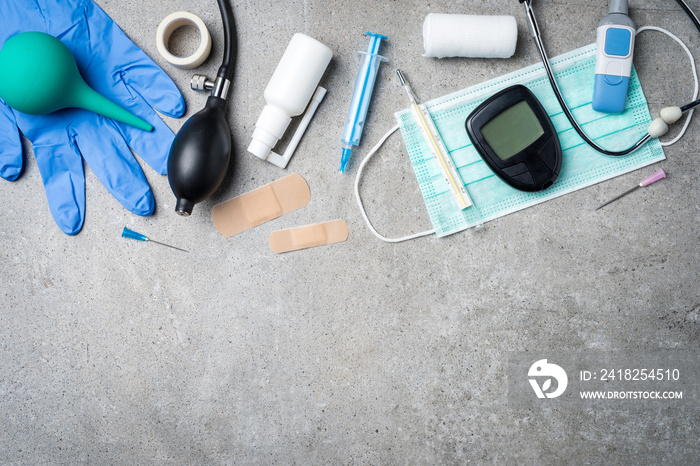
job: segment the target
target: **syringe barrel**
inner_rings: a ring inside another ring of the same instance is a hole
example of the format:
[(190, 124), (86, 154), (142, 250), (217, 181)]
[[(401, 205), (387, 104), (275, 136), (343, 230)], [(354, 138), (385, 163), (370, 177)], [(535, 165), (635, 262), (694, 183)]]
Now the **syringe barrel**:
[(377, 34), (367, 33), (371, 38), (367, 52), (357, 52), (361, 59), (361, 63), (357, 76), (356, 83), (350, 105), (347, 119), (342, 139), (341, 141), (345, 144), (359, 145), (377, 75), (381, 62), (388, 61), (387, 58), (377, 54), (382, 39), (386, 40), (386, 37)]

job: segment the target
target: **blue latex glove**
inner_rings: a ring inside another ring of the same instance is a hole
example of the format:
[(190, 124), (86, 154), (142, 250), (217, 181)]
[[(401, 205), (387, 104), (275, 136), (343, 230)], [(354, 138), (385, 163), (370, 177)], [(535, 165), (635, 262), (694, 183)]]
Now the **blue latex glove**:
[(131, 153), (129, 147), (160, 174), (166, 174), (168, 152), (175, 135), (152, 109), (173, 117), (183, 116), (185, 109), (183, 98), (172, 80), (140, 49), (133, 43), (104, 11), (91, 0), (0, 0), (0, 46), (9, 38), (21, 32), (40, 31), (56, 36), (70, 49), (86, 82), (104, 96), (152, 124), (155, 129), (149, 133), (81, 109), (66, 109), (47, 115), (35, 116), (13, 111), (0, 99), (0, 176), (13, 182), (21, 173), (23, 157), (18, 128), (31, 141), (51, 211), (56, 222), (66, 234), (74, 235), (82, 228), (85, 210), (85, 180), (82, 159), (86, 160), (92, 170), (108, 190), (124, 207), (139, 215), (150, 215), (154, 209), (153, 195), (141, 168)]

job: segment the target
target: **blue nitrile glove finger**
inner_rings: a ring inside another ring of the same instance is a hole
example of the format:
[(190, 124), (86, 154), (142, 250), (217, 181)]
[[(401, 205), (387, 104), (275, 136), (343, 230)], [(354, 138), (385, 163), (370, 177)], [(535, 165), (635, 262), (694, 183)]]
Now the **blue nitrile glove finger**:
[(0, 99), (0, 176), (9, 181), (13, 181), (17, 179), (22, 170), (23, 162), (23, 152), (17, 124), (12, 110)]
[(84, 217), (85, 187), (82, 158), (87, 162), (93, 172), (115, 199), (133, 213), (144, 216), (152, 213), (155, 205), (151, 190), (138, 162), (130, 153), (115, 122), (102, 116), (80, 109), (66, 109), (62, 113), (38, 116), (18, 114), (18, 123), (23, 126), (29, 118), (41, 124), (33, 125), (26, 135), (32, 141), (37, 162), (43, 179), (52, 213), (58, 225), (68, 234), (78, 233)]
[[(73, 235), (79, 232), (83, 225), (85, 213), (85, 179), (82, 158), (75, 144), (69, 143), (69, 128), (54, 124), (63, 120), (51, 115), (37, 117), (43, 125), (35, 127), (25, 135), (30, 139), (34, 138), (33, 148), (38, 167), (41, 174), (49, 206), (54, 219), (63, 232), (69, 235)], [(18, 122), (22, 124), (22, 118), (29, 115), (18, 114)], [(40, 128), (38, 138), (34, 128)]]
[(98, 115), (90, 115), (90, 118), (83, 119), (72, 128), (74, 142), (91, 169), (102, 183), (112, 195), (116, 199), (126, 208), (137, 215), (146, 216), (152, 214), (155, 206), (154, 198), (147, 180), (139, 164), (133, 156), (129, 153), (129, 149), (113, 121)]
[(139, 156), (161, 175), (167, 174), (167, 161), (170, 148), (174, 139), (174, 133), (153, 111), (141, 95), (122, 81), (113, 87), (111, 91), (115, 96), (120, 90), (123, 97), (118, 101), (125, 102), (128, 95), (132, 104), (123, 106), (130, 111), (151, 124), (155, 129), (150, 133), (122, 123), (117, 123), (127, 144)]

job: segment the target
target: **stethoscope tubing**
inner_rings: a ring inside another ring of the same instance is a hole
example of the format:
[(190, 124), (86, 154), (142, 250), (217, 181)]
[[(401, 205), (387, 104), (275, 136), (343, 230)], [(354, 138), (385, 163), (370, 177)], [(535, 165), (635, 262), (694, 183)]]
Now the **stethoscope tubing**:
[[(603, 148), (596, 143), (590, 138), (587, 135), (577, 122), (564, 100), (551, 68), (547, 54), (542, 40), (534, 13), (531, 4), (531, 0), (519, 0), (525, 5), (526, 13), (531, 34), (535, 42), (553, 91), (564, 113), (574, 129), (581, 138), (591, 147), (597, 151), (605, 155), (614, 157), (627, 155), (635, 151), (641, 147), (652, 138), (649, 132), (633, 145), (626, 149), (619, 151), (611, 151)], [(697, 17), (683, 0), (676, 0), (693, 22), (697, 29), (700, 31), (700, 22)], [(680, 107), (683, 113), (699, 105), (700, 105), (700, 99)]]

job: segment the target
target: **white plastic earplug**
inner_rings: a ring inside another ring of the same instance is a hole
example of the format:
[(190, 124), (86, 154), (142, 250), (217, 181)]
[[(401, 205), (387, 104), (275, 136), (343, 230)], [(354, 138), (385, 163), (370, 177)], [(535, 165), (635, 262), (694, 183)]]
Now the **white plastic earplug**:
[(660, 117), (669, 125), (674, 123), (680, 119), (683, 113), (680, 107), (676, 106), (672, 107), (668, 107), (664, 108), (660, 111)]
[(648, 129), (648, 134), (653, 138), (657, 138), (662, 136), (667, 133), (669, 128), (663, 118), (657, 118), (653, 120)]

